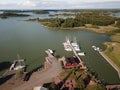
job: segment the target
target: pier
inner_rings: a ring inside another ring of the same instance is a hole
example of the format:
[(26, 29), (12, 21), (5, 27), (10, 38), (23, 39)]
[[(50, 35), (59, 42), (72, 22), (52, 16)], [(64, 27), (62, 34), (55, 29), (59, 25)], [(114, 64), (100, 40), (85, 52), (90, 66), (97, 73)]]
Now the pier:
[(16, 59), (10, 67), (9, 71), (13, 70), (17, 62)]
[(111, 59), (103, 53), (104, 52), (99, 51), (100, 55), (112, 66), (117, 72), (120, 80), (120, 69), (117, 65), (113, 63)]
[(82, 61), (78, 55), (76, 51), (73, 47), (69, 41), (69, 44), (72, 50), (75, 55), (79, 60), (81, 63)]
[(70, 42), (69, 44), (73, 52), (80, 62), (81, 68), (85, 70), (87, 70), (87, 68), (83, 63), (83, 62), (79, 56), (78, 55), (76, 51), (71, 44)]

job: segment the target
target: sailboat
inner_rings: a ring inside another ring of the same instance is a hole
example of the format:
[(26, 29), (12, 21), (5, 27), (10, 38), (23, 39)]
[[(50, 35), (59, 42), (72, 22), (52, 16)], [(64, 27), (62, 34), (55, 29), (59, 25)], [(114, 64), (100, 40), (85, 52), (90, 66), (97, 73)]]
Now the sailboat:
[(70, 48), (70, 43), (71, 43), (69, 39), (69, 38), (66, 37), (66, 41), (63, 43), (64, 47), (65, 50), (68, 51), (72, 51), (71, 46)]
[(17, 56), (17, 60), (14, 60), (14, 61), (9, 70), (12, 71), (10, 70), (15, 70), (24, 69), (26, 67), (24, 61), (24, 59), (20, 59), (20, 57), (18, 53)]
[(65, 50), (68, 51), (72, 51), (71, 44), (72, 46), (76, 51), (80, 51), (79, 45), (78, 44), (76, 39), (75, 37), (73, 41), (68, 40), (70, 39), (66, 37), (66, 41), (63, 43), (64, 47)]
[(76, 51), (80, 51), (80, 49), (76, 39), (76, 37), (74, 37), (74, 39), (72, 43), (71, 44)]

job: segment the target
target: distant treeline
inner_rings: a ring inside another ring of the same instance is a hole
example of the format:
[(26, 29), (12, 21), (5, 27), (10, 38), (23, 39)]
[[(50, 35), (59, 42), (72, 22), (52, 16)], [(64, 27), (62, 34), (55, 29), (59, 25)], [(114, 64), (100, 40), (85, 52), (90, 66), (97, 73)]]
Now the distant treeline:
[(35, 14), (49, 14), (49, 11), (41, 10), (37, 11), (31, 11)]
[(52, 11), (57, 12), (58, 11), (71, 12), (110, 12), (115, 13), (120, 12), (120, 9), (63, 9), (59, 10), (55, 9), (56, 10), (52, 9), (41, 10), (37, 9), (38, 10), (32, 9), (34, 10), (0, 10), (0, 11), (7, 12), (32, 12), (45, 11)]
[(72, 12), (104, 12), (105, 13), (110, 12), (115, 13), (120, 12), (120, 9), (67, 9), (63, 10), (59, 10), (59, 11)]
[(5, 12), (13, 12), (17, 13), (18, 12), (33, 12), (46, 11), (55, 11), (56, 12), (60, 10), (43, 10), (35, 9), (37, 10), (33, 9), (35, 10), (0, 10), (0, 11)]
[(49, 27), (61, 27), (65, 28), (70, 27), (74, 27), (85, 26), (86, 24), (90, 24), (94, 26), (105, 26), (114, 24), (115, 25), (119, 27), (120, 25), (120, 18), (116, 18), (109, 15), (102, 14), (88, 13), (80, 13), (82, 14), (77, 14), (76, 13), (75, 18), (68, 18), (64, 19), (62, 18), (58, 18), (44, 19), (39, 19), (37, 20), (45, 23), (43, 24)]
[(0, 18), (4, 18), (13, 17), (22, 17), (29, 16), (31, 15), (25, 14), (21, 14), (8, 12), (3, 12), (5, 13), (0, 14)]

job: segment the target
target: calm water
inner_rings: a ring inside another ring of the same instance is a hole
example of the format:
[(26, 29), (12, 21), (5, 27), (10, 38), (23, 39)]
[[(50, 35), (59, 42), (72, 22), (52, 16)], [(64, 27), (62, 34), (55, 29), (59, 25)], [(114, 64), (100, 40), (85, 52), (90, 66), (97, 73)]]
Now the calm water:
[[(85, 57), (81, 57), (85, 63), (90, 69), (91, 71), (95, 71), (98, 75), (99, 79), (110, 84), (120, 83), (117, 73), (99, 54), (93, 50), (92, 50), (91, 46), (94, 45), (104, 48), (102, 44), (102, 43), (106, 41), (110, 41), (109, 36), (102, 34), (97, 34), (92, 32), (79, 30), (50, 30), (44, 27), (39, 23), (31, 22), (26, 22), (21, 20), (23, 20), (28, 18), (16, 18), (0, 19), (0, 62), (8, 61), (12, 61), (16, 59), (18, 57), (15, 55), (20, 54), (21, 57), (26, 59), (26, 63), (28, 66), (27, 70), (29, 71), (43, 64), (46, 55), (45, 52), (46, 49), (50, 48), (54, 50), (56, 50), (56, 55), (65, 56), (71, 56), (72, 54), (73, 53), (65, 52), (62, 44), (64, 41), (66, 36), (69, 36), (70, 38), (77, 37), (77, 40), (81, 47), (82, 51), (83, 51), (87, 54), (86, 55)], [(44, 15), (40, 15), (41, 18), (46, 16), (44, 16)]]

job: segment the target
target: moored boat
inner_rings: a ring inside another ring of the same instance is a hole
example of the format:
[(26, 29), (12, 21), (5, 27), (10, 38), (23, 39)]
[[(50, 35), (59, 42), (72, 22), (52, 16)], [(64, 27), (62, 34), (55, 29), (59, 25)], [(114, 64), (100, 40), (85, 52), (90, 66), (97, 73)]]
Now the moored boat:
[(78, 44), (76, 40), (76, 38), (72, 41), (69, 40), (69, 38), (66, 38), (66, 41), (62, 44), (64, 45), (64, 49), (67, 51), (72, 51), (71, 44), (72, 46), (76, 51), (80, 51), (79, 45)]
[(85, 56), (85, 53), (83, 52), (78, 53), (79, 56)]

